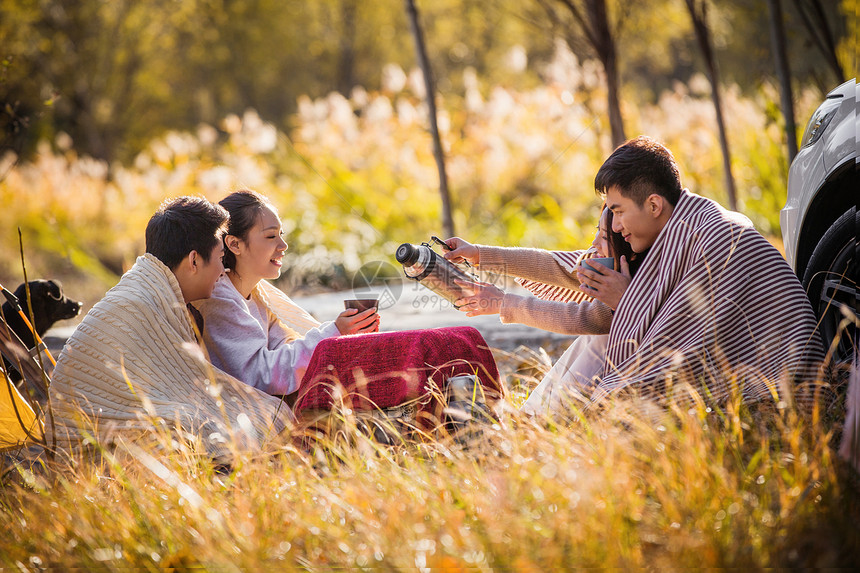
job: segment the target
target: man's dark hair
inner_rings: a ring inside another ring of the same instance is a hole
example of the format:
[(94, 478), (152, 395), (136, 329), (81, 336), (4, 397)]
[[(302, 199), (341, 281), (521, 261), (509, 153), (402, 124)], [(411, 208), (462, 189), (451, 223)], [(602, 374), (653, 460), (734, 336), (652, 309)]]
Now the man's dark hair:
[(615, 149), (599, 169), (594, 182), (596, 192), (603, 197), (611, 187), (617, 187), (622, 196), (632, 200), (638, 205), (642, 206), (649, 195), (655, 193), (662, 196), (673, 206), (677, 204), (682, 190), (678, 166), (671, 152), (664, 146), (655, 140), (646, 136), (640, 136), (626, 142)]
[(221, 241), (224, 230), (229, 219), (229, 214), (224, 208), (203, 198), (186, 196), (164, 201), (147, 224), (145, 235), (146, 252), (152, 254), (173, 271), (191, 251), (196, 251), (207, 263), (215, 246)]

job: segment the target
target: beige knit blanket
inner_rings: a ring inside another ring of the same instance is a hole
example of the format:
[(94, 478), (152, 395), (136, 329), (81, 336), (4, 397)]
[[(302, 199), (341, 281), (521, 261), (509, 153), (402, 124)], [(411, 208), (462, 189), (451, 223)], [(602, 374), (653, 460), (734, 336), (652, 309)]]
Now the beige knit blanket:
[(318, 327), (321, 323), (294, 302), (282, 291), (265, 280), (260, 280), (255, 289), (256, 294), (266, 305), (271, 312), (275, 314), (287, 331), (291, 330), (296, 333), (293, 339), (302, 338), (310, 329)]
[(685, 190), (667, 223), (635, 275), (614, 314), (604, 370), (593, 400), (626, 388), (660, 399), (675, 389), (685, 392), (677, 383), (688, 382), (698, 391), (718, 401), (726, 398), (735, 384), (746, 398), (786, 397), (787, 385), (817, 381), (824, 354), (816, 329), (816, 320), (804, 290), (782, 255), (759, 234), (745, 216), (724, 209), (714, 202)]
[(256, 447), (291, 423), (292, 415), (288, 407), (278, 399), (257, 390), (216, 369), (206, 360), (194, 334), (190, 315), (184, 303), (179, 284), (172, 272), (155, 257), (148, 254), (138, 258), (135, 264), (87, 315), (69, 339), (58, 360), (50, 390), (53, 418), (45, 423), (49, 444), (55, 439), (59, 446), (76, 444), (89, 432), (108, 440), (118, 433), (135, 435), (165, 421), (173, 427), (199, 435), (213, 455), (223, 455), (228, 448), (224, 444), (232, 439), (241, 447)]

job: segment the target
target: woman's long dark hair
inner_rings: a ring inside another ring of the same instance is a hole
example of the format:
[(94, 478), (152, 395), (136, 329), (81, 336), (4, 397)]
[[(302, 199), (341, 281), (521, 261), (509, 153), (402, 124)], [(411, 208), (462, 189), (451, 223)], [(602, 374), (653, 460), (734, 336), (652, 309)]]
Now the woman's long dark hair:
[(614, 266), (616, 270), (620, 272), (620, 260), (622, 256), (626, 257), (632, 277), (644, 259), (645, 253), (635, 253), (628, 242), (624, 240), (622, 234), (612, 231), (613, 211), (606, 209), (607, 215), (606, 223), (607, 227), (607, 240), (609, 251), (608, 255), (614, 259)]
[(224, 255), (223, 262), (226, 269), (235, 270), (236, 256), (226, 245), (226, 235), (236, 236), (241, 240), (245, 241), (251, 228), (257, 223), (262, 212), (267, 208), (271, 208), (271, 204), (265, 196), (250, 190), (241, 190), (232, 193), (218, 203), (230, 213), (229, 221), (225, 235)]

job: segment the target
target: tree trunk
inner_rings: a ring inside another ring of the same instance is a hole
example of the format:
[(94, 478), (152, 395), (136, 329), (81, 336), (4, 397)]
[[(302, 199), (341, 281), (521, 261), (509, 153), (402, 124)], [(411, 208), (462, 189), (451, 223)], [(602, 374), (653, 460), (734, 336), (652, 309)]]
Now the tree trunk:
[(433, 142), (433, 149), (440, 181), (440, 192), (443, 210), (443, 229), (447, 237), (455, 236), (450, 197), (445, 166), (444, 153), (438, 128), (435, 100), (435, 90), (432, 72), (427, 54), (417, 9), (413, 0), (405, 0), (405, 5), (415, 46), (416, 54), (425, 81), (426, 97), (428, 108), (428, 119)]
[[(620, 107), (620, 102), (618, 94), (620, 87), (616, 41), (610, 26), (606, 0), (585, 0), (585, 14), (583, 14), (580, 6), (572, 0), (558, 0), (569, 12), (582, 29), (583, 36), (588, 44), (593, 49), (605, 72), (607, 84), (607, 106), (613, 147), (617, 147), (626, 140), (623, 118)], [(556, 19), (553, 12), (547, 5), (542, 3), (552, 19)], [(573, 49), (572, 41), (568, 40), (569, 47)]]
[(785, 129), (789, 163), (792, 162), (798, 151), (795, 118), (794, 112), (790, 69), (787, 56), (781, 0), (768, 0), (769, 15), (771, 38), (777, 74), (780, 83), (781, 105), (785, 123)]
[(617, 147), (623, 143), (626, 139), (623, 118), (620, 107), (620, 102), (618, 94), (620, 86), (617, 60), (613, 52), (612, 56), (605, 64), (605, 69), (607, 80), (608, 110), (612, 141), (613, 147)]
[(793, 0), (810, 37), (825, 59), (828, 66), (833, 72), (840, 84), (845, 80), (845, 73), (838, 59), (836, 52), (836, 41), (828, 23), (826, 14), (820, 0), (810, 0), (809, 13), (807, 13), (807, 8), (802, 0)]
[(729, 207), (733, 211), (737, 211), (737, 195), (734, 180), (731, 169), (731, 158), (723, 114), (719, 85), (719, 79), (717, 66), (710, 39), (710, 33), (707, 22), (707, 0), (701, 0), (701, 4), (695, 0), (685, 0), (692, 19), (697, 41), (705, 61), (708, 77), (712, 87), (712, 99), (715, 109), (716, 118), (721, 146)]
[(618, 94), (620, 86), (617, 53), (615, 39), (609, 25), (609, 19), (605, 0), (589, 0), (586, 4), (589, 17), (593, 31), (594, 47), (603, 65), (607, 79), (607, 85), (608, 111), (613, 148), (622, 144), (626, 139)]
[(337, 90), (347, 98), (351, 97), (350, 93), (355, 84), (354, 75), (356, 22), (357, 0), (342, 0), (341, 7), (342, 24), (339, 42), (337, 72)]

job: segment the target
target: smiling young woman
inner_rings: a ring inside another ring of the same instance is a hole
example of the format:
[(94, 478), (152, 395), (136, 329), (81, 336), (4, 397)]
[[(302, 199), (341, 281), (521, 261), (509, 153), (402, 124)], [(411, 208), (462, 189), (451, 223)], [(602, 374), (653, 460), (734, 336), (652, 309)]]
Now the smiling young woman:
[(260, 206), (256, 209), (236, 209), (238, 219), (234, 222), (232, 218), (230, 228), (237, 234), (227, 233), (224, 238), (225, 250), (225, 262), (229, 270), (228, 277), (242, 296), (247, 299), (261, 279), (273, 280), (279, 278), (284, 254), (288, 247), (284, 240), (280, 220), (272, 205)]
[(288, 247), (284, 240), (280, 218), (276, 208), (264, 196), (252, 191), (244, 190), (232, 193), (219, 203), (231, 214), (224, 240), (224, 266), (226, 271), (216, 284), (212, 297), (196, 304), (204, 320), (203, 338), (214, 365), (246, 383), (270, 394), (287, 396), (296, 390), (316, 345), (324, 339), (341, 335), (375, 331), (380, 320), (374, 308), (359, 312), (354, 309), (345, 310), (333, 321), (320, 324), (279, 290), (266, 281), (280, 277), (284, 254)]

